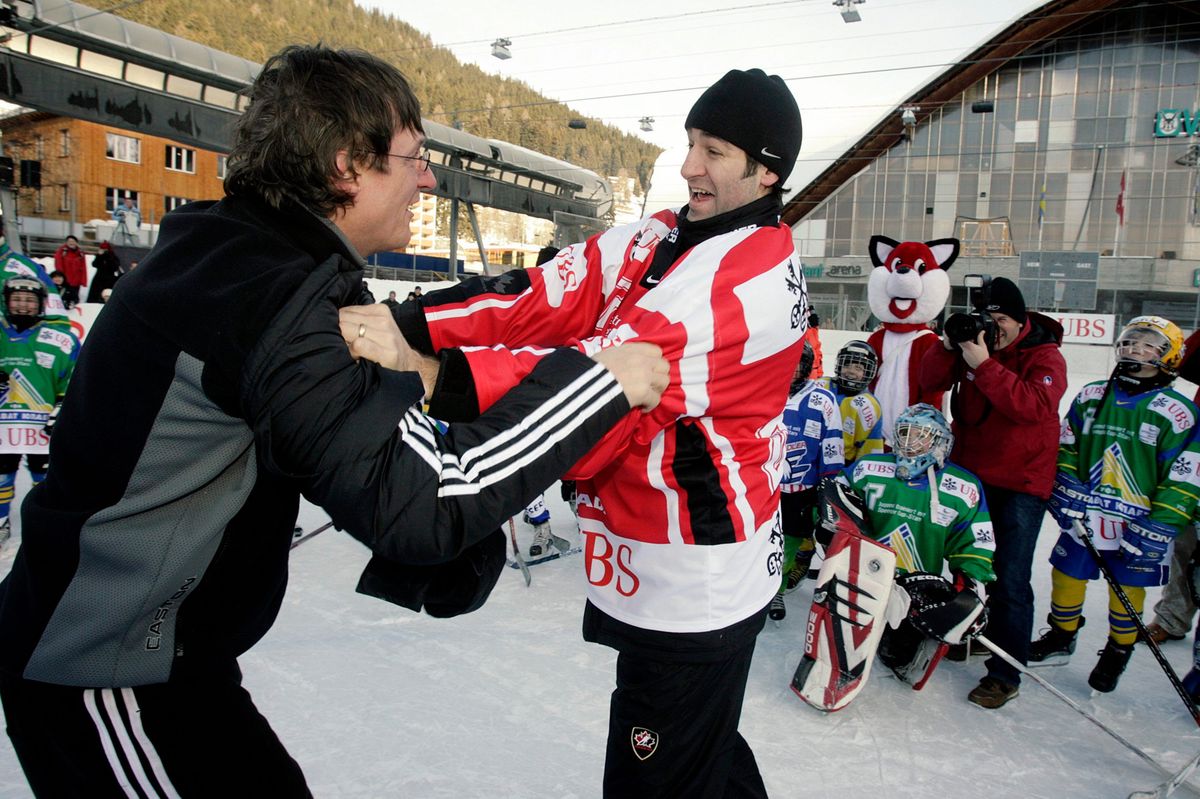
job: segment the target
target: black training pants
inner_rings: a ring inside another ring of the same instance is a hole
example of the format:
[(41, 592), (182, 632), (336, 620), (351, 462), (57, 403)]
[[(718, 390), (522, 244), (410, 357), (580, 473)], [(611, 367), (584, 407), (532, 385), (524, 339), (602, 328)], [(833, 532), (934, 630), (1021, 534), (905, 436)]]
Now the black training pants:
[(203, 797), (234, 796), (310, 797), (300, 766), (291, 758), (240, 684), (240, 674), (235, 666), (221, 674), (133, 688), (98, 689), (51, 685), (0, 675), (0, 694), (10, 739), (34, 794), (39, 797), (106, 799), (110, 797)]
[(737, 729), (754, 647), (754, 640), (728, 657), (714, 662), (669, 662), (621, 653), (617, 661), (617, 686), (612, 696), (604, 780), (604, 796), (610, 799), (685, 797), (700, 799), (768, 796), (752, 751)]

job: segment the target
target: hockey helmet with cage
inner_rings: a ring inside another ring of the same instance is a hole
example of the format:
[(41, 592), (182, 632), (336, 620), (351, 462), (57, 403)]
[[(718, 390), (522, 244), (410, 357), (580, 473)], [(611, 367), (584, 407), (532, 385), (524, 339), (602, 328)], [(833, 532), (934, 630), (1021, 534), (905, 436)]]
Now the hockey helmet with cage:
[(918, 403), (907, 408), (897, 417), (894, 428), (894, 449), (896, 460), (896, 475), (904, 480), (914, 478), (925, 472), (930, 466), (941, 468), (945, 464), (953, 445), (953, 435), (942, 413), (934, 407), (925, 403)]
[[(879, 359), (873, 348), (866, 341), (854, 340), (845, 344), (837, 354), (834, 383), (842, 392), (849, 394), (857, 394), (864, 391), (877, 374)], [(861, 366), (862, 375), (859, 379), (845, 376), (845, 368), (854, 365)]]
[(4, 307), (6, 315), (11, 315), (9, 308), (10, 299), (13, 294), (20, 292), (27, 292), (33, 294), (37, 299), (38, 305), (37, 318), (44, 316), (47, 294), (45, 285), (35, 277), (28, 275), (13, 275), (6, 280), (3, 287)]
[[(1174, 323), (1160, 316), (1145, 315), (1131, 319), (1122, 330), (1115, 344), (1118, 369), (1132, 371), (1148, 364), (1173, 377), (1177, 375), (1185, 354), (1184, 339), (1180, 328)], [(1139, 358), (1139, 352), (1144, 354)]]

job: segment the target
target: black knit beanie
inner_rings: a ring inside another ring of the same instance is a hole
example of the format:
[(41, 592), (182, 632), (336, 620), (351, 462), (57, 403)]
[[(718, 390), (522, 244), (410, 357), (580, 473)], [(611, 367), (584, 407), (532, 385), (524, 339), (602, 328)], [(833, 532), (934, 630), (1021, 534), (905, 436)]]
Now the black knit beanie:
[(990, 283), (989, 300), (987, 310), (1005, 314), (1020, 324), (1024, 324), (1027, 318), (1025, 301), (1019, 287), (1009, 279), (1002, 277), (997, 277)]
[(779, 186), (783, 185), (792, 171), (800, 150), (802, 135), (801, 115), (797, 103), (782, 78), (776, 75), (767, 75), (761, 68), (746, 71), (731, 70), (702, 94), (690, 111), (685, 122), (685, 129), (696, 128), (725, 140), (745, 151), (747, 155), (779, 176)]

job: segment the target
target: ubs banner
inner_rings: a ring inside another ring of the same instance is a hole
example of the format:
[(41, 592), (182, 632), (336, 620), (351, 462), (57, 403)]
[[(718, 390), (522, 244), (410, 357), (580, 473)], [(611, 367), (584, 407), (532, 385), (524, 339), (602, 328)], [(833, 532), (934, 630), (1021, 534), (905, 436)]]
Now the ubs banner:
[(1064, 332), (1063, 343), (1080, 344), (1094, 344), (1111, 346), (1114, 342), (1116, 318), (1111, 314), (1080, 314), (1043, 311), (1043, 315), (1053, 318), (1062, 325)]

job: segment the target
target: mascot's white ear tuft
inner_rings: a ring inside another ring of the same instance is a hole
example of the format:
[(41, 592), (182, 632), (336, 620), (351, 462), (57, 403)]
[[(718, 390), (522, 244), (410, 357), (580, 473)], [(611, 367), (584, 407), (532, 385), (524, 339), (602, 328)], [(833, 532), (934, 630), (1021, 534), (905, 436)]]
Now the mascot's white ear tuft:
[(874, 266), (886, 266), (888, 258), (896, 247), (900, 242), (885, 236), (879, 235), (873, 235), (869, 241), (868, 249), (869, 255)]
[(959, 239), (949, 238), (926, 242), (939, 266), (946, 271), (956, 259), (959, 253), (960, 247)]

